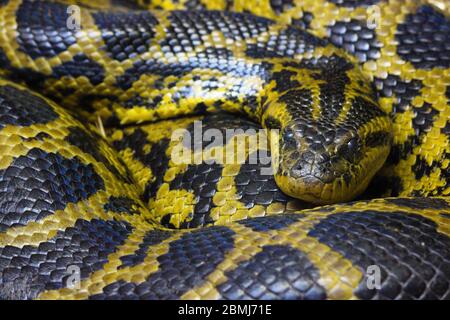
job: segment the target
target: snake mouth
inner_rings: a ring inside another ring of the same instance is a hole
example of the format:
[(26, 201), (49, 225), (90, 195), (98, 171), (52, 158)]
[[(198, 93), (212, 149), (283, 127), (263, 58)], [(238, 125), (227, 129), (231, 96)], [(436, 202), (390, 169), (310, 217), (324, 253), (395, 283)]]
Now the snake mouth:
[(300, 178), (295, 178), (290, 176), (283, 175), (274, 177), (278, 185), (282, 190), (286, 194), (304, 201), (319, 205), (323, 205), (350, 201), (360, 194), (367, 186), (370, 180), (359, 182), (359, 188), (355, 188), (346, 184), (343, 177), (338, 178), (329, 183), (326, 183), (319, 178), (312, 175), (307, 175)]
[(323, 157), (319, 155), (313, 160), (309, 162), (301, 160), (292, 161), (292, 157), (287, 157), (281, 160), (275, 175), (275, 180), (277, 184), (283, 192), (292, 197), (308, 202), (319, 205), (323, 205), (351, 201), (363, 192), (364, 192), (375, 174), (383, 165), (389, 153), (389, 144), (379, 148), (371, 148), (365, 151), (364, 155), (357, 163), (353, 163), (344, 159), (336, 159), (336, 161), (323, 161)]
[(381, 168), (385, 161), (389, 152), (389, 144), (374, 148), (368, 148), (363, 152), (361, 157), (356, 161), (351, 161), (337, 155), (327, 155), (324, 153), (312, 153), (309, 151), (304, 152), (298, 157), (293, 157), (294, 153), (286, 152), (280, 155), (280, 161), (275, 174), (275, 180), (277, 184), (284, 193), (292, 197), (317, 205), (324, 205), (351, 201), (365, 191), (376, 172)]

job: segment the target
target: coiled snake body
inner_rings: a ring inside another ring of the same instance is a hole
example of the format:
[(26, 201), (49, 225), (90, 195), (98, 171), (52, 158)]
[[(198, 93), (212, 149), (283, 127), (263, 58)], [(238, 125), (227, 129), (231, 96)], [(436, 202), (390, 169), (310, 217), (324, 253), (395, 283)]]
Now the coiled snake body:
[[(262, 1), (166, 1), (134, 4), (118, 1), (76, 1), (64, 1), (0, 0), (0, 121), (0, 298), (83, 299), (139, 298), (146, 299), (450, 299), (450, 206), (449, 196), (450, 131), (450, 25), (448, 4), (438, 1), (308, 0)], [(261, 158), (264, 150), (272, 161), (275, 174), (262, 174), (261, 164), (249, 160)], [(208, 144), (196, 131), (222, 133), (220, 144)], [(243, 163), (221, 161), (228, 150), (239, 150), (244, 156)], [(186, 152), (191, 162), (177, 162), (173, 155), (176, 148)], [(369, 286), (367, 277), (375, 270), (380, 273), (379, 287)], [(174, 141), (173, 136), (181, 129), (190, 134)], [(248, 143), (256, 136), (258, 141), (270, 141), (270, 146)], [(263, 135), (259, 125), (276, 134)], [(74, 271), (81, 280), (72, 285)]]

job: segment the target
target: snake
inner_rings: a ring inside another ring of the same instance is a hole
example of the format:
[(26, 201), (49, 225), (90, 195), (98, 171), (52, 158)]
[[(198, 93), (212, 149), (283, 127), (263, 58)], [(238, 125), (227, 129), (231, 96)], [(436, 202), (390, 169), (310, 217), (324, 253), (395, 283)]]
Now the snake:
[(387, 299), (450, 299), (450, 8), (445, 0), (142, 0), (133, 2), (120, 0), (0, 0), (0, 299)]

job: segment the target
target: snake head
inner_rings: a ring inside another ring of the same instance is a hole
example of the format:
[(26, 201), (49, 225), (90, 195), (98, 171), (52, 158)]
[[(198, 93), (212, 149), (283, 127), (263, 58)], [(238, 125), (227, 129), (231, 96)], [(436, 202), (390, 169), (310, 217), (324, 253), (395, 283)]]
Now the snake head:
[(315, 122), (299, 119), (289, 122), (280, 132), (278, 140), (278, 151), (273, 154), (279, 158), (273, 160), (277, 165), (275, 169), (275, 180), (284, 193), (302, 200), (317, 204), (326, 204), (350, 201), (363, 192), (376, 172), (381, 168), (389, 153), (391, 142), (391, 122), (387, 115), (381, 112), (376, 112), (376, 116), (369, 119), (359, 115), (355, 118), (351, 116), (339, 123), (323, 120)]

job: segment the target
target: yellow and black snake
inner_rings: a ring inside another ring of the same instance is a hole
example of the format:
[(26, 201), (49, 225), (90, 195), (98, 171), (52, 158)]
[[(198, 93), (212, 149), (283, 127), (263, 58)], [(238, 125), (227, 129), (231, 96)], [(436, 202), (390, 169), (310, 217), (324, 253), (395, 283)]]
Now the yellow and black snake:
[[(121, 1), (117, 0), (67, 1), (0, 0), (0, 299), (450, 299), (450, 140), (450, 9), (446, 0), (187, 0)], [(261, 160), (265, 154), (275, 171), (263, 174)], [(233, 150), (244, 157), (242, 162), (223, 160)], [(379, 271), (379, 287), (369, 286), (374, 268)], [(177, 162), (175, 150), (183, 151), (188, 162)], [(79, 283), (70, 282), (74, 269), (79, 271)], [(221, 140), (212, 142), (212, 133)]]

